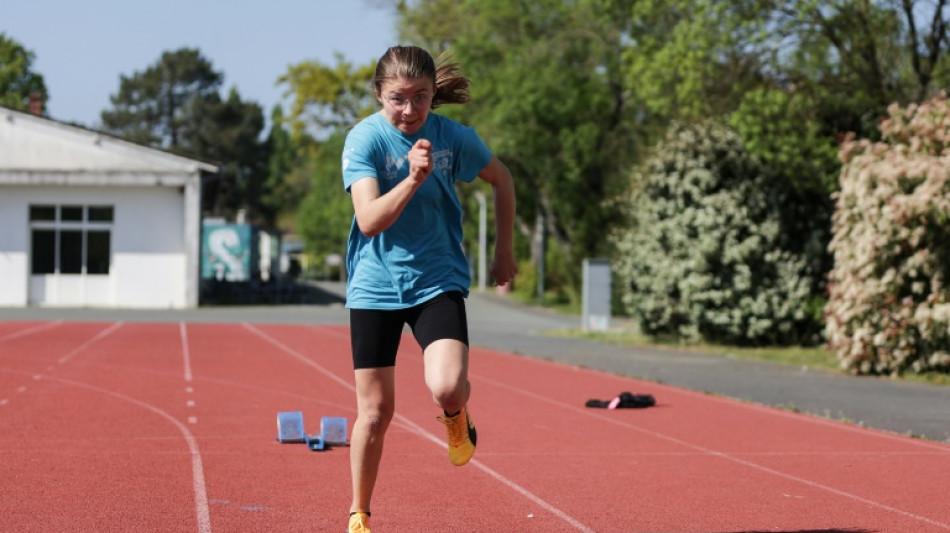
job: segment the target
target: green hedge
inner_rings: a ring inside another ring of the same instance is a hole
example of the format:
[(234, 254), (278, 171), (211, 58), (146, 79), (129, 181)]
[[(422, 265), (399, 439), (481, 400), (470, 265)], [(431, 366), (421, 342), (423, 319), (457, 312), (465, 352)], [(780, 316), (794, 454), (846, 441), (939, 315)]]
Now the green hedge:
[(645, 163), (633, 173), (631, 194), (621, 202), (629, 223), (611, 237), (617, 251), (614, 266), (628, 313), (639, 320), (642, 331), (651, 335), (672, 336), (688, 341), (702, 340), (746, 345), (802, 343), (807, 331), (815, 331), (815, 316), (808, 311), (814, 302), (803, 259), (781, 248), (782, 226), (780, 212), (785, 195), (778, 180), (770, 179), (767, 169), (747, 153), (735, 132), (717, 123), (707, 122), (694, 125), (675, 124)]

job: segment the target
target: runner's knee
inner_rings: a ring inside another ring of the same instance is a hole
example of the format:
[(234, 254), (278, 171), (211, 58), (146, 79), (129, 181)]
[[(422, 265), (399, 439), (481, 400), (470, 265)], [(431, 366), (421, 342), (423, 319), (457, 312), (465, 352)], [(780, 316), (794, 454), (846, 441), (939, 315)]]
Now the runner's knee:
[(463, 407), (467, 399), (467, 387), (465, 383), (457, 383), (449, 381), (439, 381), (441, 382), (431, 384), (430, 389), (433, 399), (437, 405), (449, 412), (454, 412)]
[(385, 428), (391, 421), (394, 415), (394, 406), (386, 403), (380, 403), (361, 407), (358, 415), (361, 420), (371, 425), (374, 429), (381, 427)]

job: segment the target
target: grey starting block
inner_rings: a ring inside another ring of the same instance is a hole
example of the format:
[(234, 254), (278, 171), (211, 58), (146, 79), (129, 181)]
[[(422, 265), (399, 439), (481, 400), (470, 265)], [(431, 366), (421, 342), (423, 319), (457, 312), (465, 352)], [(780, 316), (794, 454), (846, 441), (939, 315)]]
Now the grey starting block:
[(347, 445), (347, 419), (342, 417), (321, 417), (321, 433), (317, 435), (306, 435), (302, 412), (298, 411), (292, 412), (281, 412), (277, 414), (277, 424), (278, 428), (277, 441), (283, 443), (306, 443), (309, 448), (314, 451), (323, 451), (327, 445)]
[(302, 412), (297, 411), (293, 412), (282, 412), (277, 414), (277, 423), (278, 431), (277, 440), (282, 443), (299, 442), (305, 442), (307, 437), (305, 432)]
[(340, 417), (322, 417), (321, 422), (321, 438), (329, 445), (347, 445), (347, 419)]

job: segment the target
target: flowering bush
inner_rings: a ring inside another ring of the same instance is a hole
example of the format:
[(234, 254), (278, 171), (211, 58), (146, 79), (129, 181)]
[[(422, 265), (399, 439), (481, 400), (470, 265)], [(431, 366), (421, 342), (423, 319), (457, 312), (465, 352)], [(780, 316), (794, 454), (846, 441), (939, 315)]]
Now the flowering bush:
[(630, 223), (611, 237), (617, 251), (615, 267), (627, 310), (640, 321), (642, 331), (654, 335), (672, 335), (688, 341), (707, 340), (744, 344), (800, 342), (800, 334), (814, 318), (806, 312), (811, 294), (803, 260), (780, 247), (782, 229), (779, 206), (784, 196), (762, 166), (745, 151), (738, 136), (726, 127), (713, 123), (673, 126), (642, 167), (634, 171), (632, 193), (621, 202)]
[(947, 285), (950, 263), (950, 106), (945, 95), (940, 95), (925, 103), (902, 108), (893, 104), (881, 126), (882, 142), (847, 138), (838, 153), (843, 165), (833, 221), (833, 237), (830, 245), (835, 264), (829, 275), (829, 300), (826, 309), (826, 335), (843, 368), (862, 374), (895, 374), (950, 369), (950, 290)]

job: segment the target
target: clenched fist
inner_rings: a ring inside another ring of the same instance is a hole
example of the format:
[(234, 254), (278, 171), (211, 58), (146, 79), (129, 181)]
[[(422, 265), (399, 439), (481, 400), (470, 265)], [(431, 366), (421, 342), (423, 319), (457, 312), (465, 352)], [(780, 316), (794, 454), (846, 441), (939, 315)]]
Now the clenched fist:
[(432, 143), (425, 139), (419, 139), (413, 146), (408, 154), (409, 170), (408, 178), (420, 183), (424, 181), (430, 174), (433, 167), (432, 154)]

